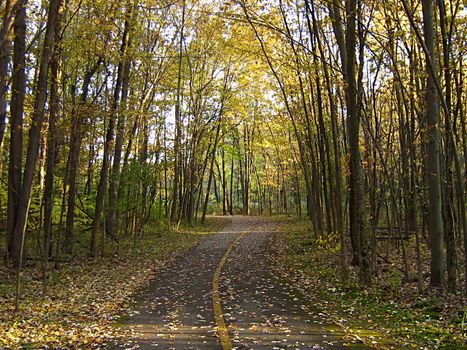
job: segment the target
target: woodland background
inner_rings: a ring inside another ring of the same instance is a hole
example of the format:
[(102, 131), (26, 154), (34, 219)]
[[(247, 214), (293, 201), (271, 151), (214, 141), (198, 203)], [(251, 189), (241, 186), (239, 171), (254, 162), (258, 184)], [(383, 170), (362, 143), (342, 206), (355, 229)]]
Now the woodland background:
[[(85, 259), (121, 255), (142, 241), (156, 227), (177, 227), (205, 221), (207, 213), (305, 216), (311, 225), (303, 234), (303, 245), (330, 240), (342, 282), (355, 275), (360, 286), (369, 287), (387, 277), (387, 271), (397, 271), (398, 280), (421, 293), (439, 291), (438, 297), (460, 296), (467, 291), (467, 238), (466, 189), (467, 169), (466, 84), (467, 2), (460, 0), (385, 1), (359, 0), (311, 0), (249, 1), (53, 0), (47, 1), (1, 0), (0, 59), (0, 208), (4, 281), (12, 282), (26, 264), (28, 277), (36, 270), (45, 287), (53, 269)], [(457, 316), (465, 321), (466, 313), (460, 303)]]

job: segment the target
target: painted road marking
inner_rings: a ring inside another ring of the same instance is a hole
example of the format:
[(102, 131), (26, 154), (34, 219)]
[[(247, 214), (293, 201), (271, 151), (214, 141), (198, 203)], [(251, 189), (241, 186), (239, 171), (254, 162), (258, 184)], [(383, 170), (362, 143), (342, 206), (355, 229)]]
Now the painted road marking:
[(214, 315), (215, 315), (215, 320), (217, 327), (217, 331), (223, 350), (232, 350), (233, 348), (232, 342), (223, 316), (220, 297), (219, 288), (219, 282), (220, 276), (222, 269), (226, 262), (230, 253), (237, 243), (251, 231), (253, 227), (251, 227), (245, 231), (233, 242), (229, 246), (222, 258), (220, 262), (215, 271), (213, 279), (213, 291), (212, 295)]

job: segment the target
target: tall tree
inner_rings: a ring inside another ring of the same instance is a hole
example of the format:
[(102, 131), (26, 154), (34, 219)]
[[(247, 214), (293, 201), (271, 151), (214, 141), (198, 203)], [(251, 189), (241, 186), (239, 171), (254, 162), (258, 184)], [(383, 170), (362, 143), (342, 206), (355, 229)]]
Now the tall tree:
[[(45, 115), (45, 106), (47, 94), (49, 71), (49, 66), (54, 47), (56, 22), (60, 8), (64, 0), (52, 0), (49, 5), (45, 36), (36, 84), (36, 90), (34, 102), (34, 106), (28, 140), (27, 153), (19, 196), (19, 201), (12, 234), (13, 247), (12, 252), (12, 257), (17, 268), (21, 269), (21, 263), (29, 208), (31, 192), (38, 158), (42, 127)], [(25, 13), (21, 21), (25, 20)], [(24, 31), (27, 28), (23, 27)]]
[(129, 0), (127, 6), (127, 15), (125, 19), (123, 39), (127, 46), (121, 50), (123, 71), (122, 76), (122, 86), (120, 106), (118, 113), (118, 118), (116, 128), (115, 144), (112, 169), (109, 181), (109, 201), (108, 212), (106, 218), (106, 229), (108, 234), (113, 238), (117, 238), (117, 211), (119, 187), (120, 183), (122, 154), (125, 135), (126, 113), (128, 96), (130, 84), (130, 72), (132, 63), (129, 51), (131, 47), (132, 29), (134, 25), (134, 14), (137, 8), (137, 0), (133, 6)]
[(431, 259), (431, 284), (434, 286), (442, 286), (444, 283), (444, 263), (443, 240), (443, 224), (441, 186), (440, 155), (439, 109), (437, 88), (436, 83), (437, 76), (435, 66), (436, 62), (435, 47), (435, 28), (433, 0), (422, 0), (423, 22), (423, 30), (426, 49), (426, 67), (427, 77), (425, 95), (425, 104), (424, 117), (426, 122), (424, 131), (426, 143), (425, 148), (425, 162), (428, 190), (428, 197), (429, 201), (428, 212), (428, 229), (430, 233)]
[(60, 100), (61, 92), (61, 64), (62, 48), (61, 44), (62, 40), (62, 20), (66, 6), (62, 6), (59, 10), (57, 19), (55, 25), (55, 46), (50, 66), (50, 71), (51, 77), (49, 99), (49, 112), (47, 136), (47, 149), (46, 172), (44, 183), (44, 253), (46, 262), (52, 254), (52, 248), (51, 244), (52, 240), (53, 208), (53, 204), (55, 192), (54, 185), (54, 174), (57, 161), (58, 145), (57, 125), (59, 121), (61, 113), (61, 105)]
[(68, 186), (67, 197), (67, 209), (65, 227), (65, 234), (63, 246), (63, 250), (68, 254), (72, 254), (73, 250), (75, 215), (75, 207), (78, 188), (77, 179), (79, 168), (79, 162), (83, 136), (83, 127), (85, 123), (86, 104), (92, 79), (102, 63), (102, 59), (98, 58), (96, 62), (87, 70), (84, 76), (82, 88), (77, 104), (72, 110), (71, 123), (71, 135), (69, 145), (69, 150), (67, 162), (67, 175), (64, 179)]
[(11, 59), (11, 36), (15, 15), (21, 2), (22, 1), (16, 1), (7, 0), (5, 2), (2, 23), (0, 30), (0, 145), (3, 144), (6, 124), (7, 108), (8, 66)]
[(21, 246), (20, 237), (14, 237), (14, 231), (19, 203), (21, 199), (20, 195), (21, 187), (23, 136), (23, 122), (24, 100), (26, 89), (25, 59), (26, 47), (26, 10), (27, 0), (21, 0), (19, 3), (19, 8), (14, 20), (14, 38), (13, 59), (12, 90), (10, 110), (10, 137), (9, 158), (8, 181), (7, 237), (8, 243), (8, 252), (10, 257), (16, 262), (19, 257)]
[(172, 197), (172, 204), (170, 214), (170, 220), (172, 223), (176, 221), (178, 216), (179, 205), (178, 200), (180, 180), (180, 174), (181, 164), (180, 153), (181, 127), (181, 95), (182, 73), (183, 48), (184, 38), (185, 20), (186, 2), (183, 0), (182, 11), (182, 17), (179, 32), (178, 59), (177, 89), (176, 95), (175, 114), (175, 123), (174, 146), (174, 173)]

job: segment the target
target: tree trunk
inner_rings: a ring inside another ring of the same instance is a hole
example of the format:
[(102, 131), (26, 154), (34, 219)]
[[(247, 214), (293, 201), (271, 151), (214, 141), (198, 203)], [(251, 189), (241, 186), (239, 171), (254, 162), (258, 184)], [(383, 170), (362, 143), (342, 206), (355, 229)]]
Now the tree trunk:
[[(341, 275), (342, 279), (345, 279), (347, 275), (347, 261), (345, 241), (343, 210), (342, 199), (342, 178), (341, 155), (339, 143), (338, 122), (336, 107), (334, 100), (334, 95), (332, 91), (332, 85), (327, 64), (323, 64), (323, 69), (329, 101), (329, 105), (331, 122), (331, 132), (333, 141), (334, 161), (334, 177), (335, 185), (334, 198), (336, 229), (340, 239), (341, 248), (341, 257), (340, 261), (341, 267)], [(318, 30), (314, 5), (314, 1), (311, 2), (311, 10), (308, 1), (306, 1), (307, 16), (310, 12), (312, 15), (313, 31), (315, 35), (320, 55), (324, 58), (325, 56)], [(311, 28), (308, 29), (311, 33)]]
[[(95, 209), (92, 225), (91, 234), (91, 238), (89, 250), (90, 257), (94, 257), (97, 255), (98, 241), (98, 235), (101, 227), (101, 216), (104, 210), (105, 194), (107, 190), (107, 186), (109, 175), (110, 156), (112, 149), (115, 135), (116, 117), (120, 95), (122, 82), (122, 65), (119, 65), (117, 81), (116, 82), (113, 99), (113, 105), (111, 109), (104, 144), (104, 152), (102, 161), (102, 165), (100, 173), (100, 178), (97, 190)], [(102, 248), (105, 243), (103, 237), (100, 243)]]
[(232, 215), (233, 215), (234, 197), (233, 189), (234, 175), (234, 158), (232, 154), (231, 158), (230, 175), (230, 195), (229, 214)]
[[(47, 24), (36, 84), (36, 88), (33, 113), (32, 114), (27, 153), (20, 195), (20, 200), (18, 204), (13, 231), (14, 251), (13, 258), (17, 273), (16, 303), (15, 308), (19, 310), (20, 280), (20, 273), (22, 262), (27, 222), (32, 188), (39, 152), (42, 127), (45, 114), (45, 107), (47, 92), (49, 70), (49, 66), (54, 47), (56, 23), (62, 4), (62, 0), (51, 0), (49, 4)], [(21, 22), (24, 23), (22, 30), (26, 30), (25, 23), (26, 15), (25, 8), (21, 8), (20, 13), (23, 13)]]
[(457, 158), (457, 154), (451, 120), (452, 107), (450, 53), (450, 46), (451, 38), (447, 36), (446, 13), (444, 0), (438, 0), (439, 15), (443, 52), (443, 59), (445, 83), (445, 98), (447, 110), (445, 113), (445, 160), (443, 197), (443, 211), (444, 231), (446, 246), (446, 250), (447, 262), (446, 260), (448, 289), (452, 291), (456, 291), (457, 285), (456, 272), (457, 268), (456, 259), (456, 245), (454, 227), (454, 221), (453, 217), (454, 213), (453, 204), (454, 204), (453, 185), (453, 166), (454, 158)]
[(219, 139), (220, 132), (222, 119), (222, 111), (223, 107), (221, 107), (220, 114), (217, 127), (216, 130), (216, 134), (212, 150), (209, 173), (208, 178), (205, 201), (204, 202), (201, 223), (205, 223), (206, 216), (209, 199), (211, 184), (213, 176), (214, 168), (215, 157), (216, 157), (217, 146)]
[(13, 25), (13, 20), (18, 10), (18, 6), (22, 1), (8, 0), (5, 3), (2, 25), (0, 31), (0, 144), (2, 146), (5, 132), (7, 111), (7, 96), (8, 82), (7, 84), (8, 67), (11, 57), (11, 33)]
[(174, 148), (174, 174), (173, 189), (172, 204), (170, 216), (170, 222), (173, 223), (177, 221), (177, 214), (179, 210), (178, 205), (178, 199), (179, 185), (181, 173), (180, 174), (181, 164), (180, 154), (181, 122), (181, 114), (180, 110), (181, 98), (182, 66), (184, 36), (185, 14), (186, 5), (184, 0), (182, 8), (182, 21), (180, 31), (178, 59), (177, 91), (177, 99), (175, 107), (175, 125)]
[(228, 210), (230, 210), (229, 205), (229, 198), (227, 186), (227, 182), (225, 166), (225, 152), (223, 148), (221, 151), (221, 155), (222, 161), (221, 159), (222, 169), (222, 178), (223, 198), (222, 202), (223, 210), (223, 216), (227, 215)]
[[(121, 170), (121, 162), (124, 137), (125, 137), (126, 109), (130, 80), (131, 60), (128, 54), (128, 49), (131, 45), (131, 26), (133, 9), (127, 8), (128, 14), (126, 19), (122, 42), (122, 46), (120, 51), (123, 69), (122, 78), (122, 86), (120, 108), (116, 112), (118, 113), (117, 130), (115, 140), (115, 144), (112, 170), (109, 181), (109, 201), (108, 212), (106, 218), (106, 229), (109, 236), (117, 240), (117, 228), (118, 224), (117, 215), (118, 196)], [(128, 8), (132, 5), (128, 2)]]
[[(14, 256), (15, 266), (20, 270), (26, 229), (31, 192), (38, 158), (42, 127), (45, 114), (45, 105), (47, 93), (49, 66), (54, 47), (56, 20), (63, 0), (51, 0), (49, 4), (48, 17), (41, 59), (39, 66), (39, 72), (37, 78), (33, 113), (29, 133), (27, 153), (22, 182), (20, 195), (13, 233), (13, 240), (17, 243)], [(25, 7), (20, 12), (25, 11)], [(24, 19), (26, 14), (24, 12)]]
[(440, 143), (437, 88), (435, 84), (436, 74), (432, 74), (432, 69), (436, 63), (435, 52), (435, 42), (434, 21), (433, 0), (422, 0), (423, 19), (424, 37), (427, 50), (426, 60), (427, 78), (425, 96), (425, 107), (424, 116), (426, 123), (425, 137), (426, 147), (425, 163), (427, 174), (427, 183), (429, 200), (428, 213), (431, 253), (431, 286), (442, 286), (444, 283), (444, 264), (443, 241), (443, 225), (441, 199), (440, 151)]
[(349, 183), (349, 189), (350, 193), (349, 204), (350, 231), (356, 245), (358, 264), (360, 268), (360, 276), (361, 282), (365, 285), (369, 284), (371, 280), (368, 257), (365, 216), (365, 209), (364, 186), (361, 161), (359, 138), (360, 114), (358, 110), (357, 87), (355, 76), (356, 56), (355, 52), (356, 42), (356, 18), (357, 0), (349, 0), (347, 3), (347, 16), (346, 39), (347, 62), (346, 73), (344, 77), (346, 84), (347, 126), (348, 134), (350, 166)]
[(18, 207), (20, 200), (21, 176), (23, 145), (23, 124), (24, 98), (26, 86), (25, 64), (26, 38), (26, 8), (27, 0), (19, 0), (19, 9), (15, 16), (14, 23), (13, 73), (12, 76), (12, 92), (10, 110), (10, 141), (9, 156), (8, 179), (8, 196), (7, 219), (7, 227), (8, 257), (15, 261), (19, 258), (20, 242), (20, 237), (14, 237), (13, 232), (15, 226)]
[(94, 75), (97, 71), (102, 61), (103, 60), (99, 59), (86, 73), (84, 78), (82, 90), (78, 105), (72, 112), (73, 113), (72, 118), (71, 135), (67, 165), (68, 169), (68, 186), (67, 207), (67, 211), (65, 227), (65, 235), (63, 245), (64, 252), (68, 254), (73, 254), (75, 210), (75, 204), (77, 192), (77, 176), (79, 168), (79, 163), (82, 139), (82, 129), (85, 118), (85, 113), (84, 109), (89, 91), (91, 80)]
[(48, 258), (52, 255), (52, 248), (51, 244), (52, 240), (53, 207), (54, 195), (54, 174), (55, 166), (57, 162), (56, 158), (57, 154), (57, 123), (60, 116), (60, 97), (61, 89), (60, 85), (61, 61), (61, 34), (63, 11), (59, 11), (55, 31), (55, 49), (52, 57), (51, 66), (51, 78), (49, 104), (50, 111), (49, 115), (47, 139), (47, 150), (46, 171), (44, 189), (44, 245), (45, 265), (47, 265)]

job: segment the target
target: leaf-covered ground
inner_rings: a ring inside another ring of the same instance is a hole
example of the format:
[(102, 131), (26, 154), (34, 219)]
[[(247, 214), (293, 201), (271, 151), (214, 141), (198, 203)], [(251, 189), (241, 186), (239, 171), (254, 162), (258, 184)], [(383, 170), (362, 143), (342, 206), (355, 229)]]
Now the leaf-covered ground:
[(223, 219), (211, 218), (204, 227), (181, 228), (178, 232), (164, 230), (156, 233), (148, 233), (145, 238), (136, 244), (127, 241), (127, 247), (121, 247), (119, 256), (110, 255), (103, 258), (92, 260), (83, 260), (64, 264), (57, 269), (52, 269), (46, 295), (42, 293), (43, 285), (40, 266), (26, 266), (22, 274), (22, 292), (21, 309), (19, 313), (14, 313), (14, 275), (3, 267), (0, 271), (0, 349), (29, 348), (55, 348), (86, 349), (97, 348), (112, 339), (124, 336), (119, 328), (112, 327), (112, 323), (118, 315), (126, 312), (134, 302), (133, 297), (137, 291), (151, 280), (163, 266), (192, 247), (208, 233), (219, 230), (227, 221)]
[[(334, 238), (323, 239), (313, 242), (309, 239), (310, 229), (307, 222), (284, 217), (279, 221), (281, 234), (277, 235), (275, 242), (275, 258), (273, 263), (279, 275), (292, 284), (300, 291), (301, 295), (330, 318), (353, 333), (357, 333), (367, 343), (377, 348), (406, 349), (467, 349), (467, 315), (466, 300), (459, 294), (453, 294), (436, 292), (427, 288), (428, 278), (424, 281), (425, 290), (420, 294), (415, 283), (404, 283), (402, 274), (397, 268), (402, 262), (395, 248), (388, 260), (392, 262), (378, 261), (378, 277), (373, 286), (365, 290), (359, 287), (355, 269), (351, 271), (347, 283), (341, 283), (339, 276), (339, 245)], [(409, 256), (409, 261), (414, 263), (415, 259)], [(424, 266), (424, 271), (428, 271), (427, 262)], [(408, 252), (414, 249), (409, 245)], [(411, 266), (412, 274), (416, 267)]]
[[(130, 315), (120, 320), (119, 325), (134, 334), (112, 349), (189, 349), (204, 350), (221, 349), (221, 340), (224, 348), (247, 349), (307, 350), (314, 349), (370, 349), (350, 335), (343, 333), (341, 328), (334, 325), (318, 312), (295, 296), (294, 289), (290, 285), (277, 281), (269, 266), (269, 241), (275, 234), (276, 226), (274, 221), (259, 217), (233, 216), (230, 224), (217, 233), (208, 237), (188, 254), (167, 266), (140, 294), (138, 304), (133, 307)], [(226, 325), (227, 332), (222, 333), (221, 323)]]

